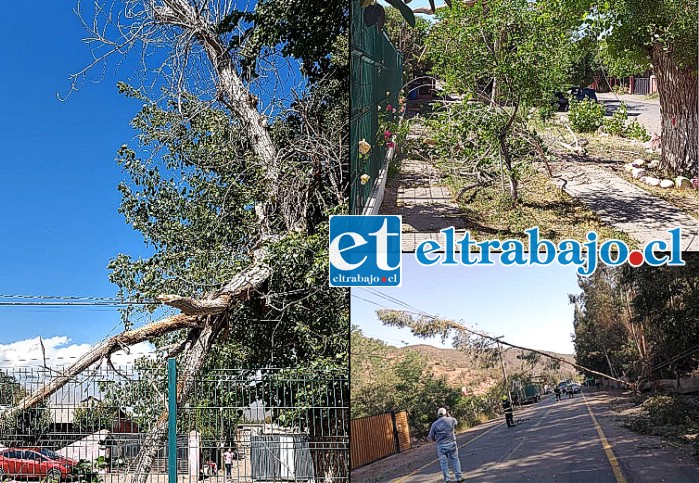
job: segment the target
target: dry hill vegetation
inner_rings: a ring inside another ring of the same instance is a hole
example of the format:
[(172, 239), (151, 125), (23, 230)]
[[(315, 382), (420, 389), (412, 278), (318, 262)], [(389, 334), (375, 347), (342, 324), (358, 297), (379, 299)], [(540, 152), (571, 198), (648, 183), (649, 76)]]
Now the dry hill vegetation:
[[(417, 437), (426, 435), (435, 407), (448, 407), (465, 428), (489, 419), (498, 413), (503, 390), (502, 368), (497, 352), (475, 355), (451, 349), (441, 349), (426, 345), (417, 345), (400, 348), (387, 345), (381, 341), (365, 337), (357, 328), (352, 331), (351, 352), (351, 370), (352, 418), (368, 416), (391, 410), (407, 410), (412, 434)], [(509, 377), (519, 378), (526, 381), (536, 376), (544, 377), (549, 384), (575, 375), (575, 371), (546, 359), (515, 349), (503, 350), (503, 360)], [(555, 354), (567, 360), (573, 361), (573, 355)]]

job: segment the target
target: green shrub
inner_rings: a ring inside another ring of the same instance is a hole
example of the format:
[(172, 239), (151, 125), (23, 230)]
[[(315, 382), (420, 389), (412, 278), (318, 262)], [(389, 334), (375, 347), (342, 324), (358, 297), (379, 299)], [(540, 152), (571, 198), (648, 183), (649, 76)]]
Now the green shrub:
[(602, 124), (605, 111), (604, 106), (590, 99), (586, 99), (582, 102), (571, 98), (570, 105), (569, 118), (572, 129), (578, 132), (593, 132), (599, 128)]
[(628, 118), (628, 110), (625, 103), (621, 103), (621, 106), (613, 114), (610, 118), (603, 118), (603, 125), (606, 132), (611, 135), (622, 136), (625, 134), (626, 128), (626, 122)]
[(552, 118), (557, 111), (557, 103), (550, 102), (542, 105), (536, 108), (536, 114), (539, 120), (543, 122), (547, 121)]
[(637, 139), (641, 141), (645, 142), (651, 139), (651, 137), (646, 130), (638, 121), (639, 120), (634, 120), (630, 125), (626, 127), (625, 131), (625, 135), (630, 138)]

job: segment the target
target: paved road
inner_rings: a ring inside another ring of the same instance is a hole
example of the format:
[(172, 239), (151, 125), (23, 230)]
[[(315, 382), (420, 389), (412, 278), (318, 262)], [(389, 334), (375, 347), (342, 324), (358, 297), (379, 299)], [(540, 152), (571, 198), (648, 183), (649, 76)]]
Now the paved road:
[[(635, 482), (699, 482), (699, 468), (689, 456), (657, 438), (638, 435), (622, 428), (613, 420), (608, 408), (606, 393), (600, 391), (557, 402), (550, 397), (514, 415), (521, 420), (516, 427), (508, 429), (502, 421), (493, 422), (458, 436), (464, 481), (492, 482)], [(442, 481), (439, 465), (435, 458), (433, 446), (430, 445), (389, 458), (352, 473), (352, 482), (369, 482), (390, 481), (394, 483), (421, 483)]]
[(598, 100), (604, 104), (607, 116), (611, 116), (619, 107), (622, 102), (626, 103), (630, 120), (636, 118), (640, 124), (644, 126), (650, 133), (654, 132), (660, 135), (661, 129), (660, 107), (658, 99), (650, 100), (645, 99), (641, 96), (627, 95), (620, 95), (618, 96), (613, 93), (597, 93)]

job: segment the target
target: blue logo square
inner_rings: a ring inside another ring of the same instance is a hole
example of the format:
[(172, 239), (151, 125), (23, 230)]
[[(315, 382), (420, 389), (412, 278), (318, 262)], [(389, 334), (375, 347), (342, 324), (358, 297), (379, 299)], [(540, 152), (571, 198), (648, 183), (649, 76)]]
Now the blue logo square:
[(329, 280), (330, 286), (337, 287), (372, 286), (401, 286), (401, 217), (396, 215), (374, 216), (346, 215), (332, 215), (330, 219), (329, 256), (330, 262)]

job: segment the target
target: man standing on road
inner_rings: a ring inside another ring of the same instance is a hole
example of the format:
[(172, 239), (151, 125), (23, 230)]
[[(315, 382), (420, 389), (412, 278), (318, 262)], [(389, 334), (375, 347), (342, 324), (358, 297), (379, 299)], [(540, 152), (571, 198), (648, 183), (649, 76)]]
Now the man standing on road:
[(504, 411), (506, 419), (507, 427), (515, 426), (513, 418), (513, 410), (512, 405), (510, 401), (507, 396), (503, 396), (502, 404)]
[(446, 408), (439, 408), (438, 413), (439, 418), (432, 424), (428, 435), (428, 439), (436, 442), (437, 448), (437, 452), (445, 483), (450, 481), (448, 472), (450, 463), (454, 472), (457, 483), (462, 481), (461, 468), (458, 452), (458, 448), (456, 440), (455, 430), (458, 423), (456, 419), (448, 415)]

